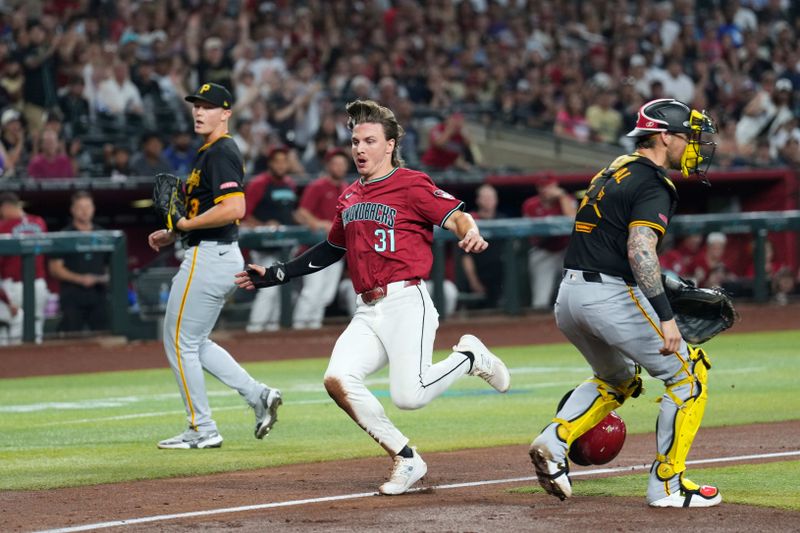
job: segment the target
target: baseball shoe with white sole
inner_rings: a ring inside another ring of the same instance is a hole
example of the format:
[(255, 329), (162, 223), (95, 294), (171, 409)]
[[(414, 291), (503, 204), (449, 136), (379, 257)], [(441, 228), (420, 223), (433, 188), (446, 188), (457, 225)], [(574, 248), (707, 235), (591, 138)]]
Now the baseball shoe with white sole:
[(572, 492), (571, 482), (568, 475), (569, 471), (568, 463), (566, 458), (561, 461), (555, 460), (552, 453), (549, 448), (545, 445), (540, 436), (535, 439), (530, 447), (529, 452), (539, 483), (546, 492), (557, 497), (562, 501), (571, 496)]
[(710, 507), (718, 505), (723, 500), (717, 487), (706, 485), (701, 486), (680, 475), (679, 480), (679, 489), (670, 494), (648, 502), (649, 506), (659, 508), (678, 507)]
[(217, 448), (221, 447), (223, 439), (217, 430), (207, 431), (198, 431), (190, 428), (182, 433), (171, 438), (158, 442), (157, 447), (161, 449), (194, 449)]
[(425, 476), (427, 472), (427, 466), (417, 452), (416, 448), (412, 448), (413, 454), (412, 458), (407, 458), (397, 455), (394, 459), (394, 464), (389, 481), (379, 487), (379, 492), (384, 495), (399, 495), (404, 493), (415, 483)]
[(478, 338), (473, 335), (468, 334), (461, 337), (458, 344), (453, 347), (453, 351), (464, 353), (468, 352), (472, 354), (473, 358), (472, 368), (469, 374), (483, 379), (499, 392), (503, 393), (507, 392), (510, 386), (510, 375), (506, 366), (498, 357), (491, 353), (488, 349)]
[(256, 439), (261, 439), (268, 434), (277, 420), (277, 409), (282, 403), (282, 396), (280, 390), (267, 387), (262, 392), (260, 397), (254, 408), (256, 420), (255, 435)]

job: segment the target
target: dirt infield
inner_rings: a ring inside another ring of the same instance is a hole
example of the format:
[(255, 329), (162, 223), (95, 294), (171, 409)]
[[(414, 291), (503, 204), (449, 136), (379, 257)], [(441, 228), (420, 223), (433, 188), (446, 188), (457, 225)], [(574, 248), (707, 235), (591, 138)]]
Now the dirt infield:
[[(190, 478), (171, 479), (43, 491), (0, 492), (0, 524), (5, 532), (72, 526), (156, 516), (349, 495), (361, 497), (249, 511), (229, 512), (127, 525), (126, 531), (185, 531), (203, 529), (235, 529), (239, 531), (507, 531), (578, 531), (582, 529), (624, 531), (665, 531), (665, 523), (674, 531), (786, 531), (800, 528), (800, 513), (724, 503), (714, 509), (650, 510), (642, 498), (581, 497), (579, 476), (575, 478), (576, 496), (564, 502), (543, 494), (524, 495), (507, 492), (514, 487), (535, 485), (535, 481), (527, 480), (452, 489), (431, 487), (449, 484), (529, 477), (533, 475), (524, 443), (517, 446), (423, 454), (430, 468), (421, 492), (397, 497), (368, 496), (387, 475), (391, 462), (384, 456), (358, 460), (308, 464)], [(797, 450), (800, 421), (740, 427), (701, 429), (689, 459), (716, 458)], [(652, 460), (653, 435), (631, 435), (620, 455), (606, 467), (644, 466)], [(702, 469), (689, 467), (694, 480), (702, 483), (705, 477)], [(224, 448), (187, 453), (224, 453)], [(573, 472), (587, 470), (578, 466)]]
[[(725, 503), (713, 509), (650, 510), (642, 498), (581, 497), (580, 477), (576, 477), (576, 496), (564, 503), (544, 494), (524, 495), (507, 492), (514, 487), (534, 485), (533, 474), (524, 443), (514, 446), (423, 454), (430, 468), (422, 491), (393, 498), (371, 495), (389, 472), (390, 462), (385, 456), (356, 460), (306, 464), (188, 478), (170, 479), (43, 491), (0, 491), (0, 531), (25, 531), (121, 521), (135, 521), (124, 526), (127, 531), (174, 531), (234, 529), (241, 531), (506, 531), (570, 531), (606, 529), (616, 531), (800, 531), (800, 513)], [(113, 339), (88, 342), (59, 342), (38, 346), (0, 350), (2, 377), (167, 367), (160, 344), (154, 342), (125, 344)], [(800, 421), (701, 430), (690, 455), (691, 460), (783, 453), (798, 450)], [(490, 347), (564, 341), (548, 314), (510, 319), (503, 317), (442, 324), (436, 347), (447, 347), (468, 330), (484, 338)], [(278, 334), (218, 336), (218, 340), (243, 361), (327, 356), (342, 327), (328, 327), (315, 334), (287, 332)], [(742, 306), (742, 320), (733, 330), (739, 332), (797, 328), (800, 307)], [(630, 436), (621, 454), (608, 467), (642, 467), (652, 460), (655, 437), (651, 434)], [(162, 518), (143, 523), (136, 519), (205, 511), (201, 516)], [(707, 481), (702, 469), (690, 467), (695, 482)], [(475, 483), (458, 489), (441, 486), (461, 483)], [(225, 453), (225, 448), (187, 453)], [(776, 460), (762, 457), (747, 462)], [(490, 480), (508, 480), (500, 483), (485, 484)], [(212, 511), (230, 508), (226, 514)], [(256, 511), (242, 506), (260, 506)]]

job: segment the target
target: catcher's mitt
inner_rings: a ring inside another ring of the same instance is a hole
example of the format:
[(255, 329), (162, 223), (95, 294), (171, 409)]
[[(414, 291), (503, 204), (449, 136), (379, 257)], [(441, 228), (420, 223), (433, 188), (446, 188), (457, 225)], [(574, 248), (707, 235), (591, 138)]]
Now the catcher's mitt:
[(683, 337), (689, 344), (702, 344), (721, 332), (730, 328), (739, 317), (734, 307), (732, 299), (724, 290), (718, 287), (710, 288), (698, 288), (686, 281), (665, 277), (664, 282), (666, 293), (674, 313), (676, 322)]
[(186, 202), (184, 185), (180, 178), (168, 173), (159, 173), (154, 177), (153, 202), (154, 209), (164, 221), (166, 229), (170, 231), (177, 231), (176, 224), (181, 218), (186, 216)]

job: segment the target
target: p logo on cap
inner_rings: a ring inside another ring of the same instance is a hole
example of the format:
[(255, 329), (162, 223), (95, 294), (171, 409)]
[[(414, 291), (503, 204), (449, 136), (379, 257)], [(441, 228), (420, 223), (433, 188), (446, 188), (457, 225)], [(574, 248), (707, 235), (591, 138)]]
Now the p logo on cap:
[(210, 88), (211, 88), (209, 84), (203, 84), (198, 92), (200, 94), (202, 94), (210, 90)]

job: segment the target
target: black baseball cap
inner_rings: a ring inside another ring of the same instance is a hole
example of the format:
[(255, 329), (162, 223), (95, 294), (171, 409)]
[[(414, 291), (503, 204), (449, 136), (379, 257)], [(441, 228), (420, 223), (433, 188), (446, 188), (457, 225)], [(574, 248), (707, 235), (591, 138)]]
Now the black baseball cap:
[(205, 102), (224, 109), (231, 109), (233, 101), (232, 95), (224, 86), (214, 83), (205, 83), (193, 94), (185, 97), (185, 100), (192, 103), (198, 101)]

